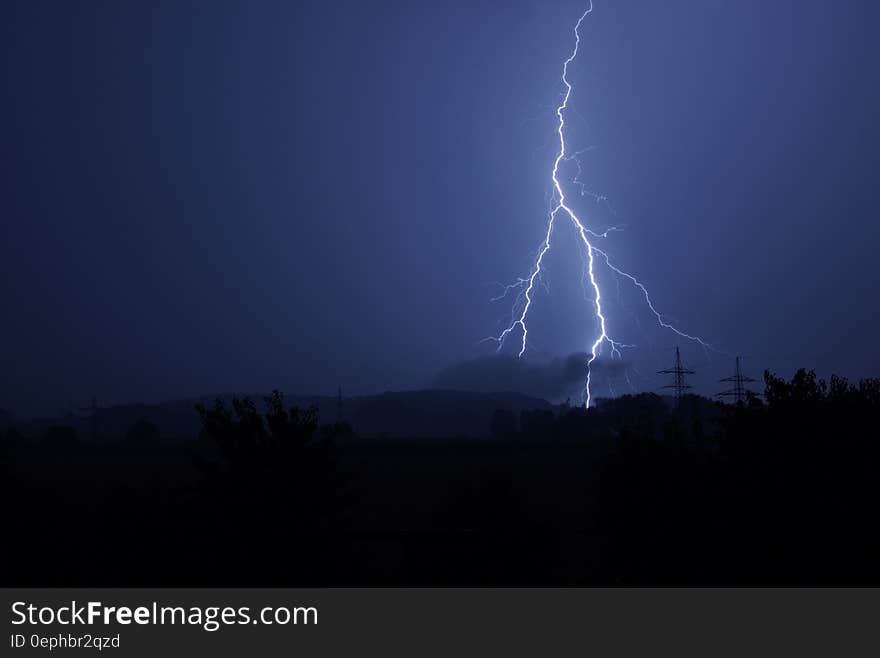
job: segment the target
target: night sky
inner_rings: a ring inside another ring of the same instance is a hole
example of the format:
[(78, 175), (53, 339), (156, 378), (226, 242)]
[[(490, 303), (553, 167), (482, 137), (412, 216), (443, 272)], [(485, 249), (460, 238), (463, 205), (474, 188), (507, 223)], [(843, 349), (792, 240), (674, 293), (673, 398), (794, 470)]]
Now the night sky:
[[(265, 391), (361, 393), (430, 386), (437, 373), (494, 351), (479, 340), (502, 330), (511, 305), (490, 300), (502, 284), (526, 275), (546, 223), (562, 62), (570, 51), (581, 2), (4, 2), (0, 31), (3, 70), (0, 291), (0, 406), (19, 414), (52, 414), (84, 404), (154, 401), (208, 393)], [(656, 328), (631, 287), (599, 272), (609, 299), (609, 330), (621, 341), (636, 344), (614, 368), (605, 363), (598, 395), (629, 391), (618, 375), (629, 371), (636, 390), (656, 390), (664, 381), (652, 372), (670, 363), (679, 344), (700, 392), (713, 393), (739, 353), (752, 376), (769, 368), (787, 376), (802, 365), (855, 378), (880, 374), (877, 178), (880, 148), (880, 4), (861, 1), (598, 0), (584, 24), (582, 49), (571, 70), (570, 146), (583, 150), (583, 181), (610, 199), (610, 207), (583, 196), (572, 202), (594, 228), (624, 224), (602, 247), (647, 284), (659, 309), (724, 352), (709, 354)], [(584, 300), (575, 235), (560, 229), (535, 308), (526, 368), (586, 350), (595, 335), (589, 299)]]

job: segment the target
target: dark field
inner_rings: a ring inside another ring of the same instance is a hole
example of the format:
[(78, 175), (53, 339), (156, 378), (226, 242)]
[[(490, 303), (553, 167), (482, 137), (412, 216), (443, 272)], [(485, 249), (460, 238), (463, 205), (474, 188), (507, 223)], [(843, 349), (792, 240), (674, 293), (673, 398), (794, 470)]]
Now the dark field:
[[(583, 578), (597, 579), (601, 553), (595, 533), (595, 495), (586, 484), (596, 467), (598, 445), (473, 439), (443, 440), (354, 440), (336, 445), (333, 502), (307, 499), (266, 509), (265, 492), (238, 488), (234, 496), (215, 480), (217, 465), (203, 456), (194, 444), (167, 443), (144, 450), (110, 445), (90, 446), (73, 455), (48, 457), (43, 450), (22, 448), (9, 486), (14, 495), (6, 509), (9, 567), (4, 582), (14, 584), (191, 585), (258, 584), (369, 584), (566, 582), (575, 567)], [(301, 528), (303, 516), (317, 527)]]

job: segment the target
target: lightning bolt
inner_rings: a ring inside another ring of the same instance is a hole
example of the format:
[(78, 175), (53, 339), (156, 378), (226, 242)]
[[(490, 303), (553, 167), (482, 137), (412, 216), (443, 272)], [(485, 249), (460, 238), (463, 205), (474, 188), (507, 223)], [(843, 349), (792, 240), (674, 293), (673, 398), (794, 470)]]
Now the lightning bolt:
[(568, 68), (577, 56), (581, 40), (580, 29), (583, 22), (593, 10), (593, 4), (591, 0), (574, 27), (575, 43), (570, 54), (563, 64), (561, 78), (565, 91), (561, 104), (556, 109), (559, 148), (554, 163), (551, 176), (553, 186), (552, 203), (545, 234), (529, 276), (518, 280), (509, 286), (503, 286), (502, 294), (494, 299), (501, 299), (514, 290), (520, 291), (514, 303), (514, 309), (521, 308), (519, 316), (513, 311), (510, 324), (499, 336), (488, 339), (497, 342), (499, 352), (509, 336), (518, 329), (522, 332), (518, 357), (522, 357), (526, 350), (528, 341), (527, 317), (532, 305), (536, 284), (541, 278), (544, 258), (551, 248), (551, 239), (557, 218), (562, 214), (571, 221), (582, 241), (586, 256), (585, 275), (593, 292), (595, 315), (599, 333), (590, 346), (589, 355), (586, 365), (586, 380), (584, 388), (585, 407), (590, 408), (592, 367), (604, 343), (609, 346), (612, 358), (620, 355), (620, 349), (634, 346), (621, 343), (611, 338), (607, 328), (600, 287), (595, 275), (596, 261), (600, 259), (611, 272), (627, 279), (642, 292), (647, 304), (660, 326), (673, 332), (680, 337), (698, 343), (704, 350), (715, 349), (699, 337), (685, 333), (668, 322), (663, 314), (657, 310), (646, 287), (636, 277), (613, 264), (606, 252), (594, 246), (589, 238), (606, 238), (611, 231), (619, 231), (622, 227), (611, 227), (601, 232), (594, 231), (587, 227), (568, 203), (559, 176), (560, 164), (575, 159), (579, 170), (573, 182), (580, 187), (581, 196), (590, 196), (598, 203), (609, 203), (606, 197), (588, 191), (580, 179), (581, 171), (578, 155), (591, 147), (569, 155), (566, 148), (565, 135), (565, 115), (573, 88), (568, 76)]

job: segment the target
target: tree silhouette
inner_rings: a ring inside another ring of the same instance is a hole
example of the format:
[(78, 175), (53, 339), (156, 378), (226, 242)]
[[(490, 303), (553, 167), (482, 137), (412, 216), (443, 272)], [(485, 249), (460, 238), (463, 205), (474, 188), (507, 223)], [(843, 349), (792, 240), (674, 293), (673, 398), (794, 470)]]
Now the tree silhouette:
[(257, 459), (275, 462), (279, 459), (303, 457), (317, 429), (317, 410), (314, 406), (304, 411), (295, 406), (285, 409), (282, 392), (276, 390), (269, 396), (264, 398), (265, 414), (261, 415), (257, 410), (256, 404), (248, 397), (232, 397), (232, 411), (219, 397), (211, 408), (198, 403), (195, 407), (200, 416), (204, 432), (216, 442), (225, 458), (235, 463)]
[(327, 538), (340, 512), (340, 488), (331, 438), (316, 439), (317, 408), (285, 407), (282, 394), (277, 390), (263, 400), (264, 412), (260, 413), (255, 402), (247, 397), (233, 397), (230, 409), (222, 399), (217, 399), (212, 406), (196, 405), (206, 435), (215, 441), (222, 455), (223, 466), (210, 480), (214, 498), (220, 506), (224, 527), (234, 530), (239, 554), (249, 556), (251, 570), (269, 576), (287, 573), (301, 573), (325, 558)]

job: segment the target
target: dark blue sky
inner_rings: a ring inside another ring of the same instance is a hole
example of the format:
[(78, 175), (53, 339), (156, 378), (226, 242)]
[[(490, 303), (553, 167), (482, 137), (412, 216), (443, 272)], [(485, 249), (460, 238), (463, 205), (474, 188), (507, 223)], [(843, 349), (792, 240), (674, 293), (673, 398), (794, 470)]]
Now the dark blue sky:
[[(526, 274), (546, 223), (560, 68), (572, 45), (572, 28), (583, 7), (581, 2), (29, 2), (5, 3), (0, 30), (4, 87), (0, 196), (2, 301), (0, 406), (21, 413), (50, 413), (89, 401), (147, 401), (195, 394), (280, 388), (293, 392), (365, 392), (427, 385), (443, 367), (492, 352), (480, 339), (500, 330), (510, 306), (490, 302), (498, 282)], [(615, 214), (583, 198), (577, 207), (593, 225), (626, 224), (605, 243), (610, 254), (650, 285), (657, 306), (728, 353), (745, 355), (753, 375), (767, 367), (787, 375), (801, 365), (856, 377), (880, 374), (877, 191), (880, 101), (880, 6), (867, 2), (596, 1), (572, 74), (570, 144), (584, 149), (584, 181), (610, 198)], [(532, 360), (567, 355), (591, 343), (590, 304), (582, 298), (574, 234), (561, 230), (534, 313)], [(675, 336), (654, 330), (633, 292), (604, 274), (603, 285), (615, 300), (610, 331), (638, 347), (625, 360), (642, 374), (636, 388), (654, 389), (663, 382), (649, 374), (670, 361)], [(732, 364), (681, 344), (700, 391), (711, 392)]]

